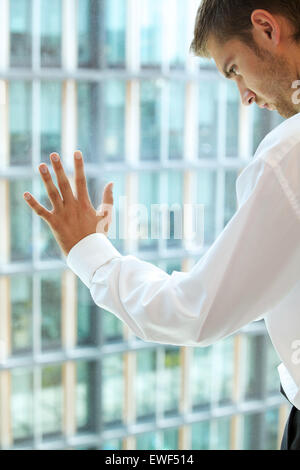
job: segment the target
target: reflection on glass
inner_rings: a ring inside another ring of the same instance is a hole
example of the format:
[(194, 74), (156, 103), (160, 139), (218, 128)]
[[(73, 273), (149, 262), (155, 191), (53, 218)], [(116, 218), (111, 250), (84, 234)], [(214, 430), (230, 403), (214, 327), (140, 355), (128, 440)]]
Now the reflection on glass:
[(46, 273), (41, 276), (41, 307), (42, 325), (41, 323), (42, 331), (42, 350), (53, 349), (58, 349), (61, 345), (61, 307), (62, 303), (61, 282), (62, 273)]
[(42, 368), (42, 380), (41, 403), (40, 416), (42, 433), (44, 438), (50, 437), (52, 435), (56, 435), (61, 434), (62, 430), (63, 408), (62, 374), (62, 369), (61, 365), (52, 365)]
[[(139, 189), (138, 200), (139, 204), (145, 206), (144, 210), (140, 212), (138, 220), (140, 224), (140, 228), (139, 232), (142, 238), (139, 241), (139, 250), (155, 250), (158, 246), (158, 240), (154, 238), (154, 235), (158, 238), (159, 234), (159, 227), (158, 223), (159, 215), (159, 208), (153, 208), (153, 221), (151, 215), (151, 205), (159, 204), (159, 177), (158, 173), (152, 172), (141, 172), (139, 175)], [(151, 225), (152, 223), (154, 234), (152, 239), (151, 232)]]
[(215, 239), (215, 235), (216, 227), (215, 223), (216, 215), (216, 201), (217, 181), (217, 177), (216, 172), (210, 170), (202, 169), (198, 172), (197, 179), (197, 198), (196, 203), (204, 205), (204, 241), (207, 246), (213, 243)]
[(62, 19), (61, 15), (62, 11), (62, 4), (61, 0), (45, 0), (41, 0), (40, 9), (41, 7), (41, 21), (40, 25), (41, 31), (41, 67), (61, 67), (61, 49)]
[(136, 436), (136, 450), (155, 450), (157, 449), (156, 442), (156, 433), (154, 432), (146, 432), (140, 434)]
[(21, 165), (28, 165), (31, 163), (32, 155), (32, 127), (31, 123), (32, 115), (32, 86), (30, 82), (12, 80), (9, 83), (9, 120), (10, 156), (10, 165), (14, 166)]
[(240, 121), (239, 117), (240, 101), (240, 96), (239, 92), (235, 83), (229, 82), (227, 84), (227, 106), (226, 129), (226, 156), (230, 158), (238, 158), (239, 150), (239, 129)]
[(224, 197), (225, 201), (224, 212), (224, 229), (236, 212), (237, 208), (236, 185), (237, 175), (238, 177), (237, 171), (226, 171), (225, 176), (225, 193)]
[(163, 395), (163, 404), (164, 412), (165, 416), (177, 414), (179, 409), (179, 398), (181, 377), (180, 374), (180, 349), (176, 348), (172, 349), (166, 348), (165, 351), (165, 355), (163, 377), (163, 385), (162, 389)]
[(154, 419), (155, 414), (156, 378), (156, 351), (152, 350), (142, 350), (136, 352), (136, 381), (135, 385), (136, 407), (136, 414), (137, 420)]
[(95, 390), (95, 384), (94, 384), (97, 371), (94, 363), (82, 361), (76, 362), (76, 415), (77, 431), (95, 431), (95, 421), (96, 417), (95, 406), (96, 395)]
[(32, 257), (32, 210), (28, 207), (24, 201), (23, 194), (26, 191), (32, 192), (32, 185), (31, 180), (27, 179), (25, 180), (14, 180), (9, 183), (9, 196), (10, 206), (9, 210), (10, 218), (10, 232), (11, 236), (10, 247), (10, 261), (13, 262), (31, 261)]
[(219, 109), (218, 94), (219, 82), (213, 81), (201, 80), (199, 88), (199, 158), (213, 159), (217, 158), (218, 130), (218, 107)]
[(32, 25), (31, 21), (32, 15), (32, 0), (10, 0), (9, 4), (10, 6), (9, 14), (10, 20), (10, 67), (31, 67), (32, 61)]
[(14, 368), (11, 373), (11, 410), (12, 432), (14, 442), (23, 441), (33, 438), (33, 374), (31, 370), (26, 368)]
[(203, 422), (196, 423), (191, 425), (191, 449), (194, 450), (209, 450), (210, 446), (210, 430), (211, 422), (209, 421), (201, 421)]
[(184, 130), (185, 108), (185, 83), (177, 81), (171, 81), (169, 88), (169, 98), (170, 102), (169, 109), (169, 160), (182, 160), (184, 155)]
[(49, 162), (49, 155), (53, 152), (61, 153), (61, 105), (62, 101), (61, 82), (41, 82), (41, 99), (40, 103), (41, 121), (40, 134), (41, 132), (41, 161)]
[(264, 448), (267, 450), (278, 450), (278, 437), (279, 415), (279, 411), (276, 407), (276, 409), (271, 409), (266, 412), (264, 416), (265, 418), (265, 428), (266, 432), (265, 437), (265, 444)]
[(193, 348), (192, 370), (190, 376), (190, 388), (192, 406), (194, 411), (196, 411), (202, 408), (208, 408), (210, 405), (211, 397), (212, 375), (212, 346), (204, 348)]
[(120, 426), (123, 421), (124, 395), (124, 375), (123, 366), (124, 362), (123, 358), (123, 354), (112, 354), (114, 355), (104, 356), (102, 362), (102, 421), (106, 427), (116, 426)]
[(161, 0), (142, 0), (141, 13), (141, 67), (156, 67), (160, 66), (162, 58), (161, 54), (162, 48), (162, 4)]
[(103, 120), (104, 132), (104, 146), (105, 160), (109, 162), (114, 161), (119, 161), (124, 160), (125, 156), (125, 96), (126, 86), (125, 81), (115, 80), (104, 81), (103, 88), (103, 95), (104, 103), (103, 116), (106, 116)]
[(77, 126), (77, 148), (81, 150), (83, 154), (86, 163), (99, 162), (99, 146), (98, 142), (99, 136), (98, 124), (100, 119), (99, 112), (99, 102), (100, 86), (96, 83), (92, 83), (78, 82), (77, 89), (77, 107), (78, 111)]
[(160, 160), (161, 130), (161, 91), (159, 85), (152, 81), (142, 81), (140, 88), (141, 109), (140, 110), (141, 115), (140, 124), (140, 157), (142, 161), (147, 160)]
[(99, 308), (92, 299), (90, 291), (84, 283), (78, 278), (77, 279), (77, 324), (77, 344), (80, 345), (97, 344), (97, 325), (100, 319), (101, 312)]
[(184, 209), (183, 200), (183, 173), (178, 171), (169, 171), (167, 176), (168, 180), (168, 196), (169, 218), (168, 222), (170, 230), (168, 230), (167, 234), (170, 235), (167, 241), (167, 248), (181, 248), (184, 233), (183, 226), (183, 213)]
[(32, 310), (33, 306), (32, 301), (32, 277), (21, 275), (13, 275), (10, 279), (11, 312), (11, 324), (12, 346), (12, 354), (24, 353), (32, 350)]
[(168, 0), (168, 8), (171, 13), (172, 11), (172, 21), (170, 21), (169, 30), (170, 40), (169, 42), (171, 50), (170, 51), (170, 68), (184, 68), (186, 59), (188, 53), (187, 34), (187, 21), (188, 17), (187, 12), (186, 3), (181, 0)]

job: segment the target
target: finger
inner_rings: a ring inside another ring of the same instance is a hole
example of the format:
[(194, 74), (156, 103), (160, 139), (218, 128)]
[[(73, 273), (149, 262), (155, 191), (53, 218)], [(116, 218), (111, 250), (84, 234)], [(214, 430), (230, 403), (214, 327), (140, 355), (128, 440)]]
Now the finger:
[(63, 198), (63, 202), (67, 203), (73, 200), (74, 198), (73, 192), (69, 181), (66, 175), (62, 164), (59, 155), (56, 153), (52, 153), (50, 156), (54, 171), (56, 175), (58, 185), (61, 192)]
[(84, 164), (82, 155), (81, 151), (75, 151), (74, 153), (75, 175), (75, 181), (76, 193), (77, 199), (83, 202), (91, 204), (91, 203), (88, 191), (86, 178), (84, 170)]
[(98, 215), (103, 215), (107, 210), (110, 214), (111, 213), (114, 201), (113, 196), (113, 187), (114, 183), (110, 182), (105, 187), (103, 192), (102, 201), (98, 209), (97, 210)]
[(41, 164), (39, 167), (40, 173), (42, 177), (44, 183), (50, 200), (54, 209), (59, 209), (62, 207), (63, 203), (61, 196), (57, 188), (53, 182), (51, 175), (46, 164)]
[(36, 199), (29, 193), (27, 192), (23, 194), (23, 196), (28, 205), (33, 209), (36, 214), (42, 218), (47, 222), (50, 223), (51, 212), (49, 211), (44, 207), (36, 201)]

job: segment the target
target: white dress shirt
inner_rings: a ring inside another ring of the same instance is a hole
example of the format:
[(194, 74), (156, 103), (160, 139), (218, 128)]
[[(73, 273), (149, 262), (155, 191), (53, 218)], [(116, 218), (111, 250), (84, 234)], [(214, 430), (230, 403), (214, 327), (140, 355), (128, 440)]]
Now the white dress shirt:
[(300, 113), (280, 124), (262, 141), (253, 159), (239, 176), (236, 182), (238, 209), (223, 231), (205, 254), (189, 272), (174, 271), (170, 275), (154, 265), (131, 255), (122, 256), (104, 234), (96, 233), (85, 237), (71, 249), (66, 260), (69, 267), (87, 286), (95, 303), (100, 307), (110, 311), (129, 326), (136, 336), (146, 341), (183, 346), (205, 347), (232, 334), (251, 322), (263, 318), (274, 346), (282, 362), (278, 368), (283, 389), (291, 402), (300, 410)]

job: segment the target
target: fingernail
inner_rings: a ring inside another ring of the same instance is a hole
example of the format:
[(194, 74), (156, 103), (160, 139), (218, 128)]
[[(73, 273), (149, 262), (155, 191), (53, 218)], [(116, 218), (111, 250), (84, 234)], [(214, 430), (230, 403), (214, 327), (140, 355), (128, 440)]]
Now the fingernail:
[(81, 153), (79, 152), (75, 152), (75, 158), (79, 160), (80, 158), (81, 160)]
[(47, 173), (48, 169), (47, 166), (43, 165), (44, 166), (40, 166), (40, 169), (43, 174)]
[(25, 193), (24, 196), (25, 199), (28, 200), (30, 199), (30, 194), (29, 193)]
[(56, 154), (52, 154), (51, 157), (53, 161), (58, 162), (59, 160), (59, 156)]

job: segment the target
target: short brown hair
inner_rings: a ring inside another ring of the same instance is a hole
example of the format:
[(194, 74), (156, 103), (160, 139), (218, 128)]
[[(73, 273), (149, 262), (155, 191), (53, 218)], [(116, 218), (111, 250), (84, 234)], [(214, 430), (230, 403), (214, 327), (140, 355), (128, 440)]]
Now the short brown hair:
[(193, 40), (190, 47), (190, 52), (192, 52), (197, 56), (211, 58), (207, 48), (207, 41), (211, 35), (221, 43), (225, 43), (231, 39), (238, 39), (245, 43), (250, 47), (257, 49), (252, 33), (253, 25), (251, 21), (252, 12), (257, 9), (264, 9), (271, 13), (280, 15), (288, 19), (294, 27), (294, 32), (291, 37), (295, 42), (300, 42), (300, 0), (202, 0), (197, 13)]

